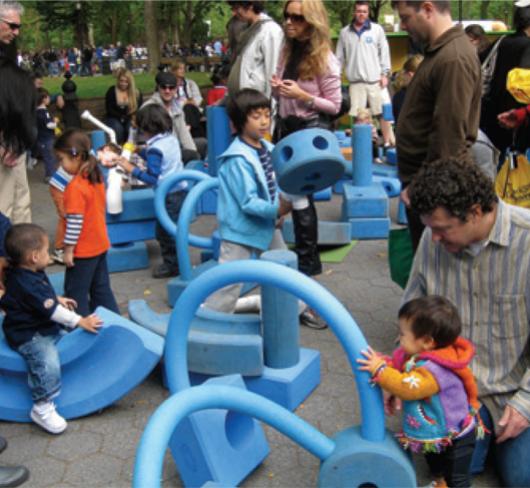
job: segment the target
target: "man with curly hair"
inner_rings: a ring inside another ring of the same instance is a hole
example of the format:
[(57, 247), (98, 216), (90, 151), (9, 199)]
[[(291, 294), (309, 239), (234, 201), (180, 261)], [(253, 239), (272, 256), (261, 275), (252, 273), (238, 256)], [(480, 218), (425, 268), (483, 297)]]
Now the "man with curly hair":
[(472, 341), (476, 346), (477, 354), (471, 366), (479, 387), (480, 415), (491, 434), (476, 444), (472, 466), (473, 474), (482, 471), (488, 450), (493, 448), (496, 467), (504, 486), (530, 486), (530, 466), (526, 459), (530, 448), (530, 275), (530, 214), (528, 210), (506, 204), (497, 198), (491, 180), (472, 162), (445, 158), (423, 166), (409, 186), (410, 203), (418, 212), (422, 222), (426, 227), (418, 247), (403, 302), (422, 296), (441, 295), (455, 304), (462, 319), (462, 336)]

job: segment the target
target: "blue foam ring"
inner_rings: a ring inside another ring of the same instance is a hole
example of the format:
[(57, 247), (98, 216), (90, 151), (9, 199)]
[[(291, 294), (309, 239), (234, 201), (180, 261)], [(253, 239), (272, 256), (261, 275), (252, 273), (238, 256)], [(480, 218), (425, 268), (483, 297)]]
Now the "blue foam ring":
[(211, 106), (206, 108), (207, 126), (208, 152), (208, 171), (211, 176), (217, 176), (218, 168), (218, 157), (227, 149), (233, 139), (231, 131), (230, 124), (225, 107), (221, 106)]
[(353, 185), (358, 187), (371, 186), (372, 182), (372, 170), (371, 166), (372, 162), (372, 125), (358, 124), (353, 126), (352, 139), (353, 154), (352, 177)]
[(107, 143), (106, 139), (106, 135), (104, 131), (100, 130), (95, 130), (91, 132), (91, 142), (92, 150), (95, 151), (99, 150), (99, 149)]
[(356, 359), (362, 357), (361, 351), (367, 349), (367, 343), (358, 326), (343, 305), (327, 290), (315, 281), (299, 272), (278, 264), (256, 260), (240, 260), (219, 265), (205, 272), (191, 282), (181, 294), (172, 312), (166, 337), (166, 344), (164, 356), (170, 392), (174, 393), (190, 387), (187, 365), (187, 339), (190, 327), (197, 310), (207, 297), (217, 290), (234, 283), (249, 282), (256, 282), (261, 285), (275, 286), (299, 298), (309, 306), (317, 311), (335, 334), (345, 350), (355, 377), (360, 401), (361, 413), (363, 420), (361, 431), (363, 438), (375, 441), (381, 441), (385, 435), (383, 404), (381, 390), (370, 386), (370, 375), (357, 369)]
[(177, 230), (177, 224), (170, 218), (165, 205), (165, 200), (168, 193), (173, 189), (175, 185), (183, 181), (187, 181), (200, 182), (210, 178), (209, 176), (201, 172), (193, 170), (185, 170), (169, 176), (163, 179), (156, 189), (155, 194), (155, 212), (159, 222), (169, 235), (176, 236)]
[(190, 243), (196, 247), (207, 249), (213, 249), (213, 239), (191, 235), (189, 229), (197, 203), (202, 196), (208, 191), (218, 187), (219, 183), (217, 178), (209, 178), (200, 182), (191, 189), (183, 203), (180, 211), (176, 233), (176, 240), (177, 254), (181, 279), (186, 280), (191, 280), (192, 276), (192, 265), (189, 253), (189, 245)]
[(382, 114), (383, 120), (391, 122), (395, 121), (394, 120), (393, 112), (391, 103), (387, 103), (382, 105)]
[(276, 428), (323, 461), (331, 455), (335, 447), (334, 442), (312, 426), (284, 408), (261, 396), (235, 387), (214, 385), (203, 385), (189, 388), (173, 395), (162, 403), (148, 421), (139, 443), (136, 456), (133, 479), (133, 488), (158, 487), (162, 478), (163, 459), (173, 432), (179, 423), (189, 415), (201, 410), (212, 409), (225, 409), (254, 417)]
[(272, 161), (276, 175), (278, 184), (282, 190), (288, 193), (298, 195), (311, 194), (331, 186), (343, 176), (345, 168), (337, 137), (331, 132), (323, 129), (313, 128), (298, 131), (282, 139), (275, 147), (272, 153)]

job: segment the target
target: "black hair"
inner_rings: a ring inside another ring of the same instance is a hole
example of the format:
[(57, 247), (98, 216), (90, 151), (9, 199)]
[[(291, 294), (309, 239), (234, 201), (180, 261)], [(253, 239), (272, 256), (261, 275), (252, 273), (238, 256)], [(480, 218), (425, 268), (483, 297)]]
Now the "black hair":
[[(421, 6), (424, 2), (420, 0), (392, 0), (391, 5), (393, 9), (397, 8), (398, 4), (402, 2), (406, 4), (408, 7), (412, 7), (416, 11), (420, 10)], [(450, 12), (451, 4), (450, 0), (432, 0), (431, 2), (439, 12)]]
[(93, 184), (100, 183), (104, 180), (98, 164), (97, 160), (91, 152), (91, 143), (90, 139), (81, 129), (71, 128), (65, 131), (56, 141), (53, 148), (57, 151), (66, 153), (71, 157), (75, 157), (80, 156), (82, 163), (79, 173)]
[(234, 97), (229, 97), (226, 104), (226, 109), (229, 117), (236, 130), (237, 134), (241, 134), (247, 121), (249, 114), (255, 110), (263, 108), (271, 109), (271, 104), (270, 99), (266, 97), (263, 93), (254, 89), (246, 88), (237, 92)]
[(46, 97), (49, 97), (49, 91), (44, 88), (38, 88), (37, 91), (37, 106), (38, 106), (43, 102)]
[(410, 322), (411, 331), (416, 339), (427, 337), (432, 337), (435, 343), (437, 348), (442, 348), (453, 344), (461, 332), (462, 324), (457, 309), (450, 301), (443, 297), (439, 296), (427, 296), (414, 299), (404, 304), (400, 309), (398, 315), (399, 319), (404, 319)]
[(26, 264), (28, 253), (41, 249), (47, 236), (46, 231), (41, 227), (35, 224), (29, 223), (14, 224), (7, 232), (5, 236), (4, 245), (5, 251), (11, 266), (16, 267)]
[(19, 155), (31, 148), (36, 137), (35, 120), (35, 111), (36, 91), (30, 75), (7, 58), (0, 58), (0, 145), (9, 152)]
[(139, 110), (136, 115), (136, 122), (139, 129), (152, 135), (171, 132), (172, 130), (172, 120), (165, 108), (157, 104), (148, 104)]
[(485, 31), (481, 25), (477, 24), (469, 24), (464, 30), (466, 34), (470, 39), (479, 41), (478, 43), (477, 50), (479, 54), (485, 50), (490, 46), (490, 42), (487, 36)]
[(530, 6), (528, 7), (519, 7), (515, 8), (513, 18), (513, 24), (514, 28), (517, 32), (521, 32), (530, 26)]
[(451, 216), (456, 217), (465, 222), (473, 206), (478, 204), (484, 213), (490, 213), (498, 200), (491, 179), (482, 172), (473, 160), (461, 160), (454, 158), (449, 158), (430, 162), (424, 165), (414, 178), (408, 188), (408, 192), (412, 208), (421, 215), (430, 215), (438, 208), (444, 208)]
[(215, 67), (211, 77), (211, 80), (214, 86), (219, 84), (224, 80), (228, 79), (230, 72), (230, 66), (228, 63), (224, 63)]
[(228, 2), (231, 8), (236, 8), (240, 6), (246, 10), (252, 9), (254, 13), (258, 14), (264, 11), (265, 5), (265, 1), (242, 0), (240, 1), (230, 1)]

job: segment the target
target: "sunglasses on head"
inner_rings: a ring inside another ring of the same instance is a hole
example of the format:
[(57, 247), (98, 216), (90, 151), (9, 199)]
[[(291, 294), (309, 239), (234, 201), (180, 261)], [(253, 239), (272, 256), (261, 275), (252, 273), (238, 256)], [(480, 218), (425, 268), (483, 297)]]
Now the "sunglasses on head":
[(12, 30), (20, 30), (21, 28), (21, 24), (10, 22), (4, 19), (0, 19), (3, 22)]
[(160, 89), (163, 90), (173, 90), (177, 87), (174, 85), (160, 85)]
[(302, 15), (297, 14), (293, 14), (286, 12), (284, 12), (284, 20), (286, 21), (290, 20), (293, 23), (301, 23), (305, 21), (305, 17)]

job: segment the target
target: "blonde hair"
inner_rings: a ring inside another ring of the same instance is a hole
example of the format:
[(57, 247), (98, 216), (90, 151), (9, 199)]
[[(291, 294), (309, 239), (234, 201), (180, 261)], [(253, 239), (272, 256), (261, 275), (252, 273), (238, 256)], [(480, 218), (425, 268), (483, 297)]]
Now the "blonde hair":
[(128, 82), (128, 89), (127, 87), (128, 98), (129, 114), (132, 114), (136, 112), (138, 108), (137, 104), (137, 100), (139, 93), (137, 89), (136, 89), (134, 77), (131, 71), (130, 71), (125, 68), (121, 67), (116, 70), (115, 76), (118, 81), (122, 77), (127, 78)]
[(397, 75), (393, 85), (394, 87), (394, 91), (397, 92), (406, 87), (410, 83), (411, 79), (410, 73), (415, 73), (418, 69), (420, 65), (424, 58), (421, 54), (417, 54), (408, 58), (405, 62), (401, 71)]
[[(300, 1), (302, 14), (310, 27), (308, 37), (309, 49), (304, 58), (300, 61), (299, 68), (299, 78), (303, 80), (308, 80), (323, 74), (327, 71), (329, 54), (332, 52), (331, 46), (329, 22), (327, 11), (322, 0), (288, 0), (284, 5), (284, 13), (289, 4), (294, 1)], [(283, 49), (283, 57), (287, 65), (294, 44), (292, 39), (286, 38)]]
[(178, 61), (173, 62), (171, 66), (171, 72), (177, 76), (176, 73), (181, 66), (186, 70), (186, 64), (185, 62), (181, 60), (176, 60)]
[(368, 120), (371, 122), (373, 121), (371, 112), (369, 109), (365, 108), (359, 108), (355, 116), (356, 121), (360, 119), (364, 120)]

